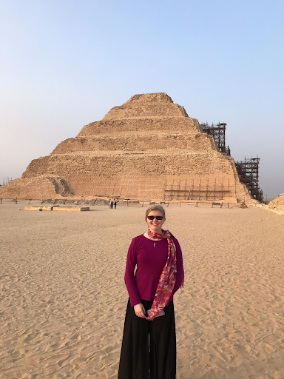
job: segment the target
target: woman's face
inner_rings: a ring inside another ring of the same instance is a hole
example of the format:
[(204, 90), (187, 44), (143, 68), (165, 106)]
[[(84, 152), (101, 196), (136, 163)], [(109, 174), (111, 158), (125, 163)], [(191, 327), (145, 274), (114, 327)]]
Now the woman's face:
[[(147, 217), (146, 221), (148, 225), (148, 227), (153, 233), (157, 233), (161, 234), (162, 232), (162, 225), (164, 224), (165, 220), (164, 216), (163, 215), (160, 211), (156, 210), (151, 210), (153, 211), (150, 211)], [(158, 220), (157, 221), (156, 216), (160, 217), (158, 218), (162, 217), (162, 220)], [(149, 219), (149, 217), (153, 218), (150, 216), (154, 216), (156, 217), (152, 220)]]

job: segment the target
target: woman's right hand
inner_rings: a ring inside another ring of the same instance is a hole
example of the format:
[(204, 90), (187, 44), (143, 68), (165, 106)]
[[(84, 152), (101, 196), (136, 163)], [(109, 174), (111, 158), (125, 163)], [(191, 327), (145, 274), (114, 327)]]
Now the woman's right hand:
[(145, 309), (142, 303), (141, 303), (134, 305), (134, 311), (136, 315), (137, 316), (141, 318), (148, 318), (145, 315)]

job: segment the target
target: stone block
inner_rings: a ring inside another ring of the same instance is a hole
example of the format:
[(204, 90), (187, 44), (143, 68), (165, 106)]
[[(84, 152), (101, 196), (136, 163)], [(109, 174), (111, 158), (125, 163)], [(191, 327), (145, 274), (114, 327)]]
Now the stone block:
[(35, 211), (41, 211), (42, 209), (42, 207), (40, 206), (26, 206), (25, 205), (24, 210)]
[(65, 206), (59, 206), (55, 208), (54, 207), (53, 211), (61, 211), (74, 212), (89, 211), (90, 209), (90, 207), (72, 207), (68, 206), (64, 207)]

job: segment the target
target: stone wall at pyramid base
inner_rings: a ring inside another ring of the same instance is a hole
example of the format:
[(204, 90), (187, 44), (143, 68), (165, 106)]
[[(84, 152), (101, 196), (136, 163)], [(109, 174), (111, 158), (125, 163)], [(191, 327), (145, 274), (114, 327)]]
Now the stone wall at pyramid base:
[(198, 176), (179, 176), (175, 179), (171, 176), (163, 175), (159, 177), (143, 176), (129, 178), (128, 176), (115, 179), (102, 177), (94, 179), (87, 178), (84, 175), (71, 178), (75, 180), (72, 188), (76, 196), (98, 196), (117, 197), (123, 199), (135, 199), (149, 201), (193, 200), (198, 201), (203, 200), (212, 201), (226, 200), (230, 199), (236, 202), (244, 199), (249, 200), (250, 198), (242, 184), (239, 188), (234, 187), (234, 183), (230, 183), (226, 177), (227, 181), (226, 185), (219, 182), (215, 176), (211, 178)]
[(65, 197), (80, 196), (105, 197), (117, 197), (123, 199), (135, 199), (149, 201), (160, 201), (185, 200), (200, 201), (204, 200), (209, 201), (228, 201), (235, 202), (243, 200), (249, 201), (250, 199), (245, 187), (231, 182), (229, 176), (217, 176), (206, 177), (197, 175), (185, 176), (162, 175), (159, 177), (146, 175), (142, 176), (107, 178), (103, 176), (99, 177), (87, 177), (83, 174), (73, 174), (69, 179), (72, 183), (72, 190), (67, 191), (65, 187), (71, 187), (66, 180), (64, 180), (65, 186), (55, 186), (50, 177), (43, 176), (23, 179), (14, 179), (4, 186), (0, 186), (0, 197), (8, 199), (53, 199), (59, 196)]
[(124, 198), (146, 200), (206, 200), (210, 201), (228, 199), (250, 200), (246, 187), (239, 182), (233, 159), (217, 152), (189, 154), (182, 152), (164, 150), (155, 152), (137, 152), (128, 154), (124, 152), (94, 152), (64, 154), (52, 155), (33, 160), (23, 174), (21, 179), (17, 179), (17, 192), (13, 190), (13, 180), (4, 196), (5, 186), (0, 189), (0, 197), (7, 197), (8, 191), (13, 197), (32, 198), (49, 198), (56, 194), (67, 196), (73, 195), (78, 196), (117, 196)]

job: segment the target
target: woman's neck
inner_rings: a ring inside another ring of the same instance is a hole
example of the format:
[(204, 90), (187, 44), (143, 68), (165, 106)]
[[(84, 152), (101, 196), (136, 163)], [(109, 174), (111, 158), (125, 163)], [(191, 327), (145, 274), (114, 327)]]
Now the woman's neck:
[(148, 230), (149, 231), (154, 234), (156, 233), (157, 234), (163, 234), (162, 229), (154, 231), (150, 229), (148, 229), (146, 233), (148, 234)]

